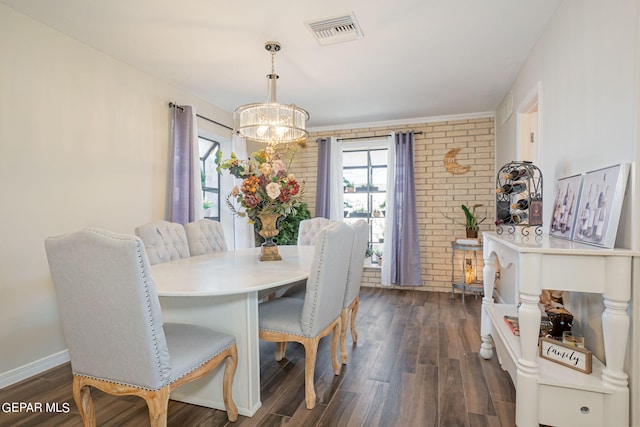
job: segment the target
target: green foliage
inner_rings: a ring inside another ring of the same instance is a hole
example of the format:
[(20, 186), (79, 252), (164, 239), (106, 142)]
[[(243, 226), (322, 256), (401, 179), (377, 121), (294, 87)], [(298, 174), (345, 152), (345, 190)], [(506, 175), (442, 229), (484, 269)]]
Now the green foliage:
[[(278, 226), (279, 233), (273, 239), (276, 244), (281, 245), (297, 245), (299, 224), (303, 220), (312, 218), (310, 212), (306, 203), (302, 202), (295, 207), (295, 211), (279, 221)], [(258, 243), (262, 244), (263, 240), (258, 234), (257, 238), (261, 241)], [(255, 227), (256, 233), (258, 229), (258, 226), (256, 223)]]
[(466, 225), (465, 223), (466, 228), (477, 231), (479, 228), (479, 224), (481, 224), (486, 218), (479, 220), (475, 212), (477, 208), (483, 206), (482, 204), (475, 204), (470, 208), (463, 204), (461, 207), (464, 212), (466, 219)]

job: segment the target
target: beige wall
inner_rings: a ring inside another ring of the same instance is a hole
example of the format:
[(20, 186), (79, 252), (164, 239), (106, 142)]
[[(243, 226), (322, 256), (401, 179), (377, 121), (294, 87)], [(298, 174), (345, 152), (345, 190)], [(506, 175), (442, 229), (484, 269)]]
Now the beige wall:
[[(423, 290), (451, 291), (451, 241), (458, 237), (465, 237), (464, 214), (459, 205), (480, 203), (485, 206), (478, 211), (485, 212), (488, 218), (481, 226), (481, 231), (489, 230), (493, 223), (495, 173), (494, 168), (494, 117), (479, 117), (481, 118), (457, 119), (430, 122), (426, 121), (400, 126), (373, 127), (315, 132), (310, 135), (307, 149), (300, 151), (293, 166), (293, 172), (306, 183), (306, 198), (313, 216), (315, 208), (315, 199), (317, 164), (317, 138), (331, 136), (341, 138), (388, 135), (390, 130), (423, 132), (415, 136), (415, 177), (420, 247), (421, 251)], [(460, 175), (454, 175), (446, 171), (443, 161), (445, 153), (454, 148), (461, 148), (457, 158), (460, 164), (471, 166), (470, 172)], [(379, 268), (367, 268), (363, 280), (364, 285), (375, 286), (380, 284)], [(459, 220), (455, 222), (445, 218), (442, 213)]]
[[(52, 355), (63, 352), (66, 347), (60, 328), (57, 307), (44, 249), (44, 238), (89, 226), (105, 228), (118, 232), (131, 233), (137, 225), (164, 217), (169, 135), (169, 101), (194, 105), (201, 114), (222, 123), (231, 123), (230, 114), (103, 54), (7, 8), (0, 5), (0, 141), (0, 179), (2, 183), (0, 221), (2, 239), (0, 253), (0, 386), (45, 367)], [(212, 134), (225, 131), (203, 122)]]
[[(624, 162), (633, 162), (616, 240), (616, 247), (640, 249), (640, 238), (638, 190), (640, 182), (637, 166), (640, 156), (638, 125), (639, 98), (638, 93), (639, 71), (640, 3), (636, 0), (621, 0), (614, 2), (604, 2), (596, 0), (565, 0), (559, 7), (544, 33), (536, 43), (512, 84), (513, 104), (516, 110), (533, 87), (541, 87), (540, 126), (541, 159), (538, 165), (544, 174), (544, 192), (548, 201), (555, 192), (556, 179)], [(569, 309), (574, 315), (574, 326), (584, 333), (587, 346), (600, 360), (604, 360), (604, 341), (601, 324), (604, 305), (600, 294), (572, 293)], [(632, 425), (640, 425), (640, 298), (637, 286), (632, 291), (633, 299), (631, 304), (632, 322), (630, 350), (627, 354), (627, 370), (630, 374)], [(499, 160), (506, 153), (515, 153), (517, 134), (517, 116), (514, 112), (510, 119), (496, 126), (497, 138), (496, 148)], [(547, 232), (552, 205), (546, 203), (544, 222)], [(640, 279), (640, 273), (634, 269), (636, 286)]]

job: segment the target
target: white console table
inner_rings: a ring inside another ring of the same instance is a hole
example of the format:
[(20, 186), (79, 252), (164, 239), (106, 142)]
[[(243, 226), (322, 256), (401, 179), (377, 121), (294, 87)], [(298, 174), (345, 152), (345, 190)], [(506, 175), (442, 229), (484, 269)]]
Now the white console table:
[[(484, 293), (481, 323), (481, 358), (492, 358), (494, 345), (502, 368), (509, 372), (516, 389), (516, 423), (518, 427), (537, 426), (541, 424), (559, 426), (629, 426), (629, 391), (627, 375), (623, 370), (630, 321), (627, 312), (631, 291), (633, 257), (640, 253), (622, 249), (608, 249), (586, 245), (547, 236), (500, 235), (486, 232), (482, 236), (484, 241), (483, 258)], [(541, 314), (538, 304), (542, 288), (602, 294), (605, 308), (602, 314), (602, 324), (606, 365), (593, 357), (592, 373), (588, 375), (538, 357), (537, 347)], [(515, 286), (521, 305), (498, 304), (493, 301), (496, 259), (503, 269), (513, 264), (516, 269), (516, 283), (501, 283), (502, 287)], [(503, 319), (503, 315), (518, 315), (520, 323), (520, 337), (512, 335)]]

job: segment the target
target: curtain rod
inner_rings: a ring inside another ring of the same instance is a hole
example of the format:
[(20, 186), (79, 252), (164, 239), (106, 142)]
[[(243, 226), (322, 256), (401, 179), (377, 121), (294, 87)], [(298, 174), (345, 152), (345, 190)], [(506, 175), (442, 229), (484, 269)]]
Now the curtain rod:
[[(341, 138), (337, 138), (338, 141), (359, 140), (362, 139), (371, 139), (391, 136), (391, 134), (387, 134), (388, 135), (363, 136), (359, 137)], [(419, 132), (414, 132), (414, 135), (420, 135), (424, 132), (421, 131), (417, 131)]]
[[(205, 120), (225, 128), (230, 130), (233, 131), (233, 128), (227, 126), (223, 124), (203, 116), (199, 114), (196, 114), (197, 117)], [(183, 112), (184, 108), (178, 105), (173, 102), (169, 102), (169, 107), (172, 108), (176, 108)]]

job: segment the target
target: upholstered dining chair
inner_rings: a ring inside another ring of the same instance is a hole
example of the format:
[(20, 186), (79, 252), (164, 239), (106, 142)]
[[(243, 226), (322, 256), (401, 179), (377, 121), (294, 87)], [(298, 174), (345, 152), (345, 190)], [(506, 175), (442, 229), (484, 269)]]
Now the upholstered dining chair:
[(95, 426), (96, 421), (90, 386), (114, 395), (136, 395), (147, 401), (151, 426), (166, 426), (169, 395), (178, 386), (201, 377), (226, 360), (223, 378), (223, 398), (229, 421), (235, 421), (239, 415), (232, 397), (232, 384), (237, 364), (237, 349), (234, 337), (209, 329), (194, 325), (163, 323), (159, 301), (143, 243), (138, 237), (94, 229), (86, 229), (67, 235), (49, 238), (44, 242), (58, 302), (64, 336), (69, 350), (73, 375), (73, 395), (85, 426)]
[(308, 409), (315, 408), (316, 396), (314, 384), (314, 376), (319, 340), (333, 331), (331, 346), (331, 360), (335, 375), (339, 375), (341, 366), (337, 357), (337, 347), (341, 326), (342, 297), (345, 291), (350, 256), (354, 233), (352, 228), (342, 222), (336, 222), (321, 230), (317, 240), (313, 259), (304, 299), (282, 297), (259, 304), (259, 338), (267, 341), (276, 342), (276, 360), (281, 360), (285, 354), (287, 342), (297, 342), (303, 345), (305, 350), (305, 402)]
[(368, 243), (368, 223), (364, 220), (359, 220), (352, 225), (355, 233), (351, 252), (347, 282), (343, 303), (341, 323), (341, 337), (340, 346), (342, 363), (346, 364), (348, 355), (346, 349), (346, 333), (350, 317), (351, 332), (353, 343), (357, 342), (358, 336), (355, 326), (355, 322), (359, 306), (359, 292), (361, 287), (365, 256)]
[(325, 227), (335, 221), (333, 221), (323, 217), (317, 217), (300, 221), (298, 232), (298, 236), (297, 245), (314, 245), (318, 236), (320, 231)]
[(185, 224), (185, 230), (188, 242), (189, 251), (191, 256), (195, 256), (217, 252), (223, 252), (228, 250), (222, 225), (219, 221), (207, 219), (202, 219), (197, 221)]
[(140, 226), (135, 229), (135, 234), (141, 239), (144, 244), (149, 261), (151, 265), (183, 258), (188, 258), (190, 255), (189, 246), (185, 230), (182, 224), (162, 220), (158, 220)]
[[(368, 243), (368, 226), (366, 221), (359, 220), (352, 225), (355, 233), (353, 244), (350, 255), (349, 268), (341, 315), (340, 351), (341, 355), (342, 363), (346, 364), (348, 356), (346, 349), (346, 332), (350, 322), (352, 339), (354, 343), (357, 342), (358, 336), (355, 326), (355, 322), (359, 306), (359, 293), (361, 285), (366, 251)], [(306, 291), (305, 283), (294, 285), (283, 294), (284, 297), (304, 299)]]

